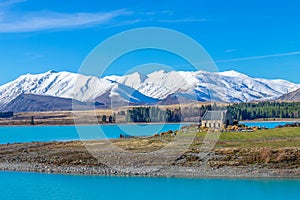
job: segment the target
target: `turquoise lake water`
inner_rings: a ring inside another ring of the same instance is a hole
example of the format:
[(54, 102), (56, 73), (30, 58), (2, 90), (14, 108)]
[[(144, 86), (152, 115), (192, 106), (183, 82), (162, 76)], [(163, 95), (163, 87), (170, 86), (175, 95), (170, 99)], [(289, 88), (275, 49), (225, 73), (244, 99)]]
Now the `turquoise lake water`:
[(9, 172), (0, 172), (0, 199), (19, 199), (24, 200), (41, 199), (46, 200), (63, 199), (67, 200), (96, 199), (105, 199), (125, 200), (129, 199), (150, 200), (185, 199), (189, 200), (196, 199), (205, 199), (203, 200), (214, 199), (219, 200), (228, 199), (232, 200), (239, 199), (251, 200), (255, 199), (270, 200), (288, 199), (295, 200), (300, 198), (300, 180), (293, 180), (275, 179), (271, 180), (263, 179), (258, 180), (228, 179), (200, 179), (156, 178), (139, 178), (117, 177), (66, 175), (60, 175), (31, 173)]
[[(20, 172), (0, 172), (0, 200), (9, 199), (33, 200), (38, 199), (48, 200), (49, 199), (70, 199), (74, 200), (87, 199), (114, 199), (119, 200), (134, 199), (145, 200), (149, 199), (153, 200), (182, 199), (215, 199), (219, 200), (226, 199), (243, 199), (248, 200), (257, 199), (269, 200), (286, 199), (300, 199), (300, 180), (282, 179), (211, 179), (158, 178), (140, 178), (118, 177), (93, 176), (71, 175), (62, 175)], [(105, 135), (99, 130), (99, 126), (80, 126), (82, 134), (78, 135), (75, 126), (56, 126), (12, 127), (0, 127), (0, 143), (28, 142), (35, 141), (56, 141), (86, 139), (118, 138), (120, 133), (130, 133), (132, 135), (152, 135), (159, 132), (170, 130), (176, 130), (180, 128), (180, 124), (169, 124), (163, 125), (159, 124), (145, 125), (134, 126), (136, 125), (124, 125), (118, 126), (114, 125), (104, 126), (100, 126), (104, 131)], [(271, 127), (271, 128), (284, 123), (272, 122), (264, 122), (262, 123), (252, 123), (247, 125)]]
[[(178, 130), (182, 126), (188, 125), (186, 124), (140, 124), (136, 125), (130, 124), (123, 124), (119, 125), (113, 125), (91, 126), (80, 126), (76, 127), (81, 131), (79, 135), (75, 126), (27, 126), (21, 127), (17, 126), (9, 127), (0, 127), (0, 144), (12, 143), (21, 142), (29, 142), (36, 141), (43, 142), (54, 141), (58, 141), (77, 140), (82, 139), (86, 140), (90, 139), (119, 138), (120, 134), (126, 133), (135, 136), (148, 136), (153, 135), (156, 133), (164, 132), (170, 130)], [(262, 127), (273, 128), (279, 125), (282, 125), (293, 122), (241, 122), (249, 126), (258, 126)]]
[(120, 134), (128, 134), (132, 136), (148, 136), (153, 135), (156, 133), (164, 132), (170, 130), (178, 130), (182, 126), (187, 125), (185, 124), (145, 124), (140, 124), (136, 125), (130, 124), (124, 124), (120, 125), (113, 125), (91, 126), (80, 126), (76, 127), (80, 130), (79, 135), (75, 126), (28, 126), (20, 127), (16, 126), (8, 127), (0, 127), (0, 144), (37, 141), (41, 142), (56, 141), (76, 140), (83, 139), (87, 140), (90, 139), (118, 138), (119, 138)]
[(279, 125), (282, 125), (296, 123), (294, 122), (239, 122), (248, 126), (266, 127), (267, 128), (274, 128)]

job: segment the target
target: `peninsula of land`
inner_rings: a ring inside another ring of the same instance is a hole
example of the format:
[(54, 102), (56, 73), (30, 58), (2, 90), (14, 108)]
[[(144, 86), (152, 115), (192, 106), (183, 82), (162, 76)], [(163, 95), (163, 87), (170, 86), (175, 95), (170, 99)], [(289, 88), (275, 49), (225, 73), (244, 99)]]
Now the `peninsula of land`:
[[(207, 136), (207, 133), (199, 132), (196, 126), (184, 131), (170, 132), (150, 137), (136, 138), (126, 138), (110, 140), (86, 141), (53, 142), (41, 143), (36, 142), (32, 143), (26, 143), (6, 144), (0, 145), (0, 170), (17, 171), (28, 171), (52, 173), (108, 175), (143, 176), (182, 177), (251, 177), (264, 178), (277, 177), (300, 178), (300, 127), (288, 127), (265, 130), (258, 130), (254, 132), (236, 132), (210, 133), (211, 134), (221, 134), (214, 148), (207, 153), (203, 147), (203, 142), (208, 143), (211, 141), (203, 139)], [(186, 148), (185, 152), (174, 158), (174, 156), (179, 146), (164, 148), (175, 140), (184, 139), (196, 133), (192, 143)], [(200, 157), (201, 153), (205, 153), (205, 157)], [(117, 147), (112, 150), (112, 146)]]

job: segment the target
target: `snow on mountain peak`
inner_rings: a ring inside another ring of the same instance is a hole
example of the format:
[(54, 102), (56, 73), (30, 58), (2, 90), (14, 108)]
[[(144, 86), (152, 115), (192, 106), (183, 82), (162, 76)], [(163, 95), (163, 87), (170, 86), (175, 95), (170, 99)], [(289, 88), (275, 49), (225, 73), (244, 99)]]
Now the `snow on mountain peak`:
[(0, 87), (0, 105), (8, 103), (15, 98), (21, 94), (24, 93), (53, 96), (57, 97), (72, 98), (83, 101), (87, 101), (95, 96), (99, 95), (104, 91), (111, 87), (111, 83), (105, 80), (100, 79), (95, 77), (86, 76), (68, 72), (57, 72), (49, 71), (42, 74), (27, 74), (21, 76), (15, 80)]
[[(69, 98), (73, 98), (82, 101), (92, 101), (96, 98), (104, 94), (111, 93), (118, 93), (120, 97), (127, 98), (128, 101), (134, 99), (135, 102), (150, 101), (147, 103), (154, 102), (158, 99), (162, 100), (171, 95), (178, 94), (184, 94), (186, 97), (193, 96), (202, 101), (207, 101), (214, 100), (226, 102), (246, 102), (270, 99), (274, 99), (286, 93), (300, 88), (300, 84), (296, 84), (283, 80), (272, 80), (253, 78), (235, 71), (217, 72), (211, 72), (199, 71), (195, 72), (189, 71), (173, 71), (167, 72), (163, 70), (153, 72), (147, 75), (142, 74), (138, 72), (122, 76), (107, 76), (103, 78), (99, 78), (94, 76), (88, 76), (67, 72), (56, 72), (52, 70), (42, 74), (29, 74), (23, 75), (15, 80), (4, 85), (0, 86), (0, 106), (8, 103), (18, 96), (23, 93)], [(138, 91), (129, 95), (129, 91)]]
[(217, 72), (217, 74), (224, 76), (233, 77), (250, 77), (246, 75), (241, 73), (234, 70), (230, 70), (230, 71), (221, 72)]

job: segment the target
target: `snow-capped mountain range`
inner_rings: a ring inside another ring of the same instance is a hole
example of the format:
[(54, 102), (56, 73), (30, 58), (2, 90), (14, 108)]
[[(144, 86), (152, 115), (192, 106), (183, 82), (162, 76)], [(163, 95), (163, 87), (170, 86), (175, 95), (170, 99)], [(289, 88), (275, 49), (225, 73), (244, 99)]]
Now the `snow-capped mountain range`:
[(176, 71), (166, 72), (162, 70), (145, 75), (137, 72), (132, 74), (121, 76), (107, 76), (103, 78), (99, 78), (94, 76), (87, 76), (74, 73), (49, 71), (45, 73), (35, 75), (31, 74), (22, 75), (15, 80), (4, 85), (0, 86), (0, 107), (4, 107), (20, 95), (23, 94), (28, 94), (48, 96), (63, 98), (72, 98), (82, 102), (93, 102), (97, 101), (101, 102), (105, 101), (109, 102), (113, 99), (118, 99), (128, 103), (145, 104), (152, 104), (164, 101), (173, 96), (179, 97), (189, 101), (195, 100), (204, 102), (206, 101), (235, 102), (244, 102), (268, 100), (278, 98), (284, 94), (294, 91), (300, 88), (300, 84), (295, 84), (285, 80), (270, 80), (250, 77), (235, 71), (217, 72), (213, 72), (199, 71), (195, 72), (185, 71)]

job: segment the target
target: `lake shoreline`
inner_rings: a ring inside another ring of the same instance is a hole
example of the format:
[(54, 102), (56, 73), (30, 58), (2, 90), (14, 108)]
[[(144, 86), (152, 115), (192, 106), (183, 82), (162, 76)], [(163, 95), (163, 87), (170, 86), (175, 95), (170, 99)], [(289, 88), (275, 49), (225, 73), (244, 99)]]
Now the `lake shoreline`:
[[(151, 123), (141, 122), (135, 123), (129, 122), (131, 123), (68, 123), (70, 124), (64, 123), (48, 123), (38, 124), (32, 125), (28, 123), (18, 124), (11, 123), (1, 124), (0, 122), (0, 127), (45, 127), (50, 126), (48, 127), (59, 126), (104, 126), (123, 125), (138, 125), (165, 124), (179, 124), (177, 125), (184, 124), (200, 124), (197, 122), (157, 122)], [(285, 123), (299, 122), (300, 120), (299, 118), (294, 118), (296, 119), (292, 119), (272, 120), (265, 121), (261, 120), (249, 120), (239, 121), (240, 124), (247, 123), (271, 123), (275, 122), (273, 123), (279, 122), (277, 123), (282, 123), (287, 122)]]
[[(98, 110), (94, 112), (90, 111), (65, 111), (43, 112), (26, 112), (16, 113), (13, 117), (7, 118), (0, 118), (0, 127), (7, 127), (11, 126), (22, 127), (55, 126), (80, 126), (103, 125), (119, 125), (142, 124), (199, 124), (200, 115), (197, 119), (188, 119), (179, 123), (177, 122), (154, 122), (148, 123), (144, 122), (138, 123), (126, 122), (126, 120), (122, 118), (121, 119), (117, 118), (116, 123), (102, 122), (101, 116), (105, 115), (108, 116), (112, 114), (110, 110)], [(240, 121), (240, 123), (271, 122), (295, 122), (300, 121), (300, 118), (269, 118), (265, 119), (261, 117), (260, 119)], [(33, 119), (34, 125), (32, 125), (32, 117)]]
[(298, 118), (285, 118), (287, 119), (283, 119), (271, 120), (272, 119), (266, 120), (257, 119), (251, 120), (247, 120), (239, 121), (239, 123), (250, 123), (254, 122), (253, 123), (257, 122), (261, 123), (276, 122), (280, 122), (278, 123), (283, 122), (295, 122), (300, 121), (300, 119)]
[[(158, 137), (149, 137), (151, 138), (116, 139), (108, 141), (93, 141), (43, 142), (7, 144), (0, 145), (0, 171), (7, 171), (34, 172), (61, 174), (115, 176), (169, 177), (205, 178), (300, 178), (300, 163), (299, 159), (300, 151), (298, 147), (275, 148), (245, 147), (241, 148), (239, 147), (229, 148), (219, 147), (211, 151), (204, 158), (200, 158), (198, 152), (192, 148), (180, 156), (173, 156), (173, 151), (163, 151), (159, 154), (137, 153), (124, 153), (110, 149), (112, 143), (120, 148), (127, 148), (130, 143), (130, 149), (134, 152), (138, 151), (155, 152), (158, 147), (162, 148), (164, 144)], [(92, 152), (94, 147), (97, 152)]]
[(122, 172), (113, 168), (99, 167), (77, 167), (57, 166), (39, 165), (27, 163), (0, 163), (0, 171), (7, 172), (28, 172), (50, 174), (77, 175), (107, 176), (135, 177), (163, 178), (212, 178), (241, 179), (300, 179), (300, 169), (272, 169), (256, 167), (255, 166), (251, 167), (232, 167), (212, 168), (202, 167), (204, 168), (171, 166), (172, 167), (162, 168), (161, 170), (157, 170), (157, 166), (150, 167), (152, 166), (147, 167), (147, 171), (142, 171), (138, 172), (135, 170), (130, 172), (131, 168), (123, 168)]
[(62, 124), (64, 123), (56, 124), (46, 123), (33, 125), (29, 124), (1, 124), (0, 122), (0, 127), (45, 127), (50, 126), (48, 127), (59, 126), (105, 126), (124, 125), (150, 125), (171, 124), (175, 124), (182, 125), (180, 124), (186, 125), (195, 124), (199, 124), (196, 122), (157, 122), (151, 123), (141, 122), (135, 123), (129, 122), (131, 123), (81, 123), (75, 124), (77, 123), (69, 124)]

